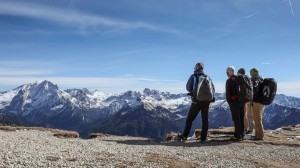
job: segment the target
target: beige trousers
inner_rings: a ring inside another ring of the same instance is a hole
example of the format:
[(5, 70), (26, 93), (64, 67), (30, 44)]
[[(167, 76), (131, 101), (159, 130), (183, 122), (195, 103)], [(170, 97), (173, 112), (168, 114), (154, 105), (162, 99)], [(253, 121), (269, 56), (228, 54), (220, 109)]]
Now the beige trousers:
[(255, 127), (255, 138), (258, 139), (263, 140), (264, 134), (263, 132), (264, 130), (262, 122), (262, 118), (264, 109), (264, 105), (263, 105), (260, 103), (253, 102), (253, 106), (250, 106), (252, 114), (253, 114), (253, 116)]
[(248, 102), (246, 104), (245, 102), (244, 113), (244, 120), (245, 130), (248, 130), (253, 131), (254, 127), (253, 112), (252, 114), (251, 107), (250, 108), (251, 104), (252, 103)]

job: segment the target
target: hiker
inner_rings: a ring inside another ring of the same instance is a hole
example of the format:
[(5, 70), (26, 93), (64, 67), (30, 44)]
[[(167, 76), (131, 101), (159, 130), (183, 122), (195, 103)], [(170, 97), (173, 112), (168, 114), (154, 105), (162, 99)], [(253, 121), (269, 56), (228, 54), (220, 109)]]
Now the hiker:
[[(252, 134), (254, 126), (253, 115), (250, 110), (250, 105), (252, 104), (253, 98), (253, 88), (252, 83), (248, 76), (245, 74), (245, 70), (244, 68), (239, 68), (237, 75), (239, 80), (240, 78), (240, 83), (242, 83), (246, 84), (248, 88), (245, 89), (249, 92), (243, 94), (243, 96), (245, 96), (244, 100), (242, 100), (241, 105), (244, 106), (244, 133), (247, 134)], [(242, 89), (240, 87), (240, 93)]]
[[(187, 117), (184, 131), (182, 135), (179, 134), (178, 137), (180, 141), (186, 141), (191, 129), (192, 125), (192, 123), (197, 116), (200, 110), (201, 111), (202, 123), (201, 138), (200, 138), (202, 143), (203, 142), (207, 140), (208, 128), (208, 115), (209, 107), (210, 103), (215, 101), (214, 94), (215, 91), (214, 86), (212, 82), (207, 75), (203, 72), (204, 68), (204, 64), (202, 62), (195, 64), (194, 70), (194, 74), (192, 74), (187, 82), (186, 87), (186, 88), (189, 93), (187, 94), (191, 96), (192, 102)], [(206, 99), (201, 100), (201, 98), (199, 101), (199, 96), (206, 96), (204, 92), (202, 90), (198, 90), (200, 85), (197, 84), (204, 84), (204, 78), (209, 80), (212, 91), (211, 89), (212, 96), (211, 99), (206, 100)], [(199, 92), (199, 95), (196, 93)]]
[(259, 74), (259, 70), (255, 68), (252, 68), (250, 71), (251, 79), (253, 87), (253, 105), (250, 106), (251, 114), (252, 112), (255, 126), (255, 133), (254, 140), (263, 140), (264, 134), (263, 132), (264, 130), (262, 122), (263, 113), (264, 109), (264, 105), (260, 103), (260, 99), (262, 95), (262, 88), (260, 88), (260, 85), (263, 81), (262, 77)]
[(234, 136), (229, 139), (236, 141), (241, 141), (244, 137), (244, 110), (241, 106), (239, 102), (238, 91), (239, 93), (239, 84), (238, 77), (235, 75), (234, 74), (235, 69), (233, 66), (229, 66), (226, 71), (227, 76), (228, 78), (226, 82), (226, 98), (229, 105), (232, 116), (232, 121), (233, 119), (235, 129)]

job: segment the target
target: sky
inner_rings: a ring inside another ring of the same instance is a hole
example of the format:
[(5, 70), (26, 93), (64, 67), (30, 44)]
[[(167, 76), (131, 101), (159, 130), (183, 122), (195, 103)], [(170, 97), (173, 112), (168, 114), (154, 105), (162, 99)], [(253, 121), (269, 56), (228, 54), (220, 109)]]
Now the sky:
[(57, 85), (62, 89), (75, 88), (87, 88), (91, 90), (97, 90), (108, 93), (118, 93), (130, 90), (141, 91), (147, 88), (174, 93), (186, 93), (185, 86), (188, 79), (192, 73), (197, 62), (204, 62), (204, 72), (212, 78), (217, 92), (224, 93), (227, 77), (225, 72), (228, 66), (234, 66), (237, 70), (242, 67), (246, 69), (248, 75), (251, 68), (258, 68), (261, 76), (265, 78), (275, 78), (278, 83), (278, 94), (300, 97), (300, 0), (294, 0), (162, 0), (38, 0), (0, 0), (0, 92), (12, 89), (23, 84), (33, 83), (37, 81), (48, 80)]

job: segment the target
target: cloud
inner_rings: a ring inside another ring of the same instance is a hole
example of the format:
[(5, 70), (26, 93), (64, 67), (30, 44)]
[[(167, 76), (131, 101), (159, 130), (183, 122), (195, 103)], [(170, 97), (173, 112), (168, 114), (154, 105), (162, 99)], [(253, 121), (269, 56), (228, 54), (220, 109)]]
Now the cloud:
[(259, 12), (256, 12), (245, 17), (244, 18), (244, 19), (248, 19), (260, 13), (261, 13), (261, 11), (257, 11)]
[(290, 95), (293, 96), (300, 97), (300, 81), (296, 81), (294, 82), (278, 82), (277, 87), (278, 85), (278, 89), (277, 93), (282, 94)]
[(7, 2), (0, 2), (0, 14), (4, 14), (16, 16), (27, 17), (45, 20), (54, 22), (68, 26), (72, 25), (82, 29), (88, 28), (92, 28), (100, 26), (104, 26), (109, 27), (115, 29), (124, 29), (128, 30), (133, 29), (145, 29), (153, 31), (169, 33), (179, 33), (179, 31), (174, 29), (163, 28), (163, 27), (148, 23), (139, 21), (135, 22), (129, 22), (123, 21), (116, 19), (95, 15), (88, 14), (77, 11), (73, 11), (60, 8), (53, 8), (35, 4), (25, 3), (19, 3), (11, 2), (5, 1)]
[(173, 80), (171, 81), (167, 80), (163, 80), (151, 78), (129, 78), (117, 77), (113, 78), (95, 77), (6, 77), (0, 76), (1, 85), (6, 87), (6, 89), (9, 85), (11, 89), (18, 86), (25, 84), (33, 83), (37, 81), (49, 80), (63, 89), (72, 88), (81, 88), (96, 89), (104, 92), (111, 93), (117, 93), (124, 92), (130, 90), (140, 91), (146, 88), (156, 89), (162, 91), (168, 91), (172, 93), (180, 93), (184, 92), (185, 86), (185, 82), (177, 81)]
[(128, 55), (137, 54), (144, 53), (153, 52), (161, 50), (162, 49), (157, 49), (159, 48), (155, 49), (141, 49), (135, 50), (127, 51), (120, 53), (118, 54), (120, 55)]
[(275, 63), (270, 62), (264, 62), (260, 64), (265, 65), (271, 65)]
[(289, 0), (289, 3), (292, 15), (294, 16), (294, 13), (293, 8), (291, 2), (291, 0)]
[[(71, 69), (69, 69), (64, 65), (64, 61), (60, 60), (55, 62), (51, 61), (28, 60), (21, 61), (7, 60), (4, 60), (0, 61), (0, 76), (25, 76), (40, 75), (38, 76), (45, 75), (52, 75), (62, 71), (68, 71)], [(60, 67), (61, 68), (56, 68), (56, 67)]]
[[(97, 90), (108, 93), (119, 93), (124, 92), (130, 90), (137, 91), (141, 91), (145, 88), (155, 89), (161, 91), (167, 91), (171, 93), (186, 93), (185, 87), (186, 81), (166, 80), (151, 78), (117, 77), (106, 78), (104, 77), (10, 77), (0, 76), (1, 88), (8, 88), (12, 89), (20, 85), (33, 83), (37, 81), (49, 80), (53, 83), (58, 85), (61, 89), (78, 88), (87, 88), (91, 90)], [(300, 97), (300, 80), (295, 82), (278, 82), (277, 86), (278, 86), (277, 94), (284, 94), (290, 96)], [(216, 81), (214, 84), (217, 93), (225, 93), (225, 83)]]
[(42, 75), (49, 74), (53, 74), (56, 72), (44, 70), (27, 69), (8, 69), (0, 68), (0, 75), (3, 76), (19, 76), (36, 75)]

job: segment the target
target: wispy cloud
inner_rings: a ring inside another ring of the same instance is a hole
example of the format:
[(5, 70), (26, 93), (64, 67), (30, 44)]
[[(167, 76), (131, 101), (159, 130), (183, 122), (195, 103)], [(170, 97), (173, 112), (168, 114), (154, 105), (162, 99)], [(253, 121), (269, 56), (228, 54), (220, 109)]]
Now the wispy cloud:
[[(114, 77), (110, 78), (98, 77), (10, 77), (0, 76), (1, 86), (3, 92), (3, 87), (12, 89), (15, 87), (25, 84), (33, 83), (39, 81), (48, 80), (58, 85), (61, 89), (76, 88), (87, 88), (93, 90), (97, 89), (97, 90), (109, 93), (119, 93), (124, 92), (129, 90), (140, 91), (145, 88), (156, 89), (162, 91), (167, 91), (173, 93), (186, 93), (185, 88), (185, 81), (173, 81), (150, 78), (124, 77)], [(296, 81), (294, 82), (278, 82), (278, 89), (277, 93), (292, 96), (300, 97), (300, 82)], [(214, 84), (217, 92), (220, 93), (224, 93), (225, 83), (216, 81)]]
[(131, 22), (123, 21), (116, 19), (95, 15), (88, 14), (77, 11), (73, 11), (64, 9), (57, 8), (53, 8), (40, 5), (27, 3), (18, 3), (6, 1), (7, 2), (0, 2), (0, 14), (6, 14), (15, 16), (28, 17), (50, 21), (55, 22), (61, 24), (65, 26), (71, 26), (69, 25), (75, 26), (82, 29), (89, 28), (94, 28), (98, 26), (104, 26), (109, 27), (115, 29), (127, 29), (125, 30), (134, 29), (147, 29), (153, 31), (169, 33), (178, 33), (178, 30), (165, 28), (161, 26), (156, 25), (145, 22), (138, 21), (136, 22)]
[[(30, 60), (19, 61), (9, 60), (4, 60), (0, 61), (0, 76), (25, 76), (40, 75), (38, 76), (45, 75), (49, 75), (58, 74), (59, 72), (66, 71), (71, 68), (67, 68), (66, 66), (62, 66), (64, 63), (64, 61), (58, 61), (54, 62), (50, 61), (44, 61), (34, 60), (36, 61)], [(56, 67), (62, 67), (60, 68), (54, 68)]]
[(53, 74), (56, 72), (44, 70), (28, 69), (6, 69), (0, 68), (0, 76), (21, 76), (34, 75), (38, 75)]
[(128, 51), (122, 52), (118, 54), (120, 55), (129, 55), (134, 54), (145, 53), (158, 51), (161, 49), (156, 48), (158, 49), (140, 49)]
[(104, 92), (111, 93), (117, 93), (124, 92), (130, 90), (140, 91), (145, 88), (156, 89), (162, 91), (168, 91), (172, 93), (185, 93), (185, 82), (179, 81), (173, 81), (171, 82), (167, 80), (163, 80), (152, 78), (132, 78), (114, 77), (110, 78), (98, 77), (0, 77), (1, 85), (6, 87), (7, 89), (9, 85), (11, 89), (18, 86), (25, 84), (33, 83), (39, 81), (48, 80), (58, 85), (61, 89), (74, 88), (81, 88), (96, 89)]
[(245, 17), (244, 18), (244, 19), (248, 19), (262, 12), (263, 11), (260, 11), (256, 12)]
[(300, 97), (300, 81), (296, 81), (294, 82), (278, 82), (278, 91), (276, 91), (280, 94), (284, 94), (292, 96)]
[(260, 64), (265, 65), (271, 65), (275, 63), (270, 62), (264, 62)]
[(294, 16), (294, 12), (292, 6), (291, 0), (289, 0), (289, 3), (292, 15)]

